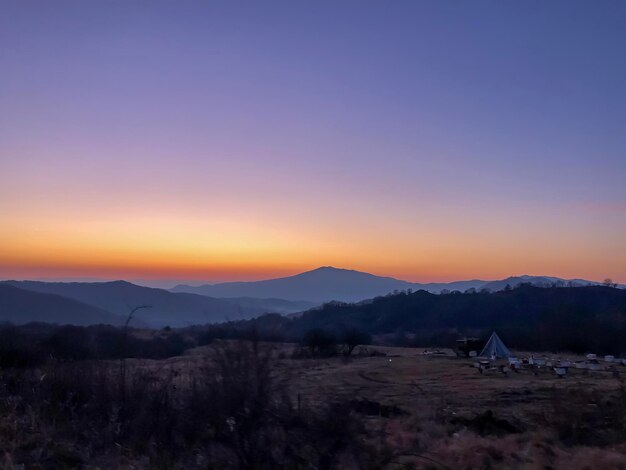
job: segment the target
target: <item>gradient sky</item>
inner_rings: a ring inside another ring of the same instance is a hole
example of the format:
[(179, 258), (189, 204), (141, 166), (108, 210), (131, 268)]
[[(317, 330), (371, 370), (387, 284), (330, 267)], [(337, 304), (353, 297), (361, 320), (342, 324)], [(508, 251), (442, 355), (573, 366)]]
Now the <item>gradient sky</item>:
[(0, 278), (254, 279), (289, 274), (323, 265), (334, 265), (419, 281), (492, 278), (525, 273), (626, 281), (626, 1), (601, 1), (321, 1), (249, 2), (0, 0)]

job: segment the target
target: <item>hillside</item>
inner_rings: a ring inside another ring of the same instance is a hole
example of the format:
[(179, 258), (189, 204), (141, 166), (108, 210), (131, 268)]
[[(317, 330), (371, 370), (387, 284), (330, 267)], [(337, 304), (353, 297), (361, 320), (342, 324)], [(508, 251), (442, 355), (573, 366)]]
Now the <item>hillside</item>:
[(58, 295), (47, 293), (39, 293), (0, 283), (0, 322), (10, 322), (16, 324), (22, 324), (32, 322), (42, 322), (62, 324), (84, 325), (99, 324), (110, 324), (117, 325), (123, 323), (124, 318), (94, 306)]
[(166, 290), (139, 286), (123, 281), (92, 283), (77, 282), (72, 283), (25, 281), (6, 281), (0, 284), (9, 285), (30, 291), (57, 295), (99, 308), (117, 315), (126, 316), (131, 306), (149, 305), (153, 308), (140, 311), (137, 315), (137, 320), (151, 326), (183, 326), (249, 318), (268, 312), (287, 313), (307, 304), (290, 305), (289, 303), (270, 299), (217, 299), (200, 295), (185, 293), (172, 293)]
[[(370, 302), (355, 304), (330, 303), (291, 319), (281, 319), (270, 316), (260, 318), (255, 323), (258, 329), (276, 335), (296, 339), (311, 329), (322, 329), (335, 333), (350, 329), (357, 329), (373, 335), (415, 335), (419, 340), (429, 342), (445, 337), (453, 338), (460, 334), (487, 333), (495, 329), (513, 345), (534, 350), (559, 349), (583, 352), (588, 348), (626, 354), (626, 290), (599, 286), (564, 288), (542, 288), (523, 285), (515, 289), (493, 293), (443, 294), (435, 295), (422, 290), (408, 295), (404, 293), (377, 298)], [(251, 326), (249, 322), (238, 326), (244, 328)]]

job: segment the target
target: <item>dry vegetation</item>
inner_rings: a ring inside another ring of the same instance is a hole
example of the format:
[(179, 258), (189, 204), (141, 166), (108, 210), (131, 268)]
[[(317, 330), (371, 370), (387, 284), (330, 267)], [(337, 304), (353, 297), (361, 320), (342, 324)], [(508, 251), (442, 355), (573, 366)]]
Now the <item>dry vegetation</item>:
[[(217, 340), (211, 345), (188, 350), (184, 355), (161, 360), (129, 359), (126, 365), (126, 380), (121, 380), (119, 360), (48, 362), (39, 368), (3, 369), (0, 393), (0, 468), (231, 468), (254, 469), (285, 468), (350, 469), (469, 468), (626, 468), (626, 396), (620, 378), (609, 372), (572, 371), (569, 377), (560, 380), (551, 373), (479, 374), (470, 360), (420, 355), (420, 349), (372, 347), (353, 357), (292, 359), (295, 345)], [(387, 355), (370, 355), (373, 349)]]
[(354, 400), (368, 400), (407, 412), (388, 417), (372, 416), (368, 419), (370, 429), (378, 429), (383, 440), (394, 454), (394, 462), (423, 468), (626, 468), (626, 397), (621, 379), (608, 372), (593, 372), (587, 375), (582, 370), (570, 370), (570, 377), (558, 379), (548, 369), (535, 376), (529, 370), (506, 376), (496, 372), (481, 375), (472, 365), (472, 361), (450, 357), (422, 356), (414, 349), (378, 347), (388, 356), (363, 358), (347, 361), (336, 359), (294, 365), (302, 372), (296, 386), (306, 396), (314, 400), (323, 400), (328, 396), (350, 397)]

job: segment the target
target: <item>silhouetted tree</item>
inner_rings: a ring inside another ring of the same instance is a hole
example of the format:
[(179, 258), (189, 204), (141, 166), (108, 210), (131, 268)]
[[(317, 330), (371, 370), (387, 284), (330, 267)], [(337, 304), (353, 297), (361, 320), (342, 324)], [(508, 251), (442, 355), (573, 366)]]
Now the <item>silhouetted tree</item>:
[(340, 341), (344, 347), (344, 352), (343, 350), (345, 356), (350, 356), (355, 348), (360, 345), (370, 344), (372, 339), (370, 335), (365, 332), (361, 330), (355, 329), (346, 330), (341, 336)]
[(313, 329), (304, 334), (303, 341), (303, 345), (309, 348), (312, 356), (327, 356), (336, 354), (336, 337), (331, 333), (322, 329)]

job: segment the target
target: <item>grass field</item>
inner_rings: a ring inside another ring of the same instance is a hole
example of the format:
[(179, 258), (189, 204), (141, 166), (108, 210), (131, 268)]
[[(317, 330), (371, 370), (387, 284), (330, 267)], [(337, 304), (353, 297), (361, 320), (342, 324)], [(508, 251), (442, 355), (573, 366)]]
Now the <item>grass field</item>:
[(480, 373), (473, 366), (474, 361), (447, 357), (419, 355), (420, 350), (404, 348), (376, 348), (386, 353), (387, 357), (372, 357), (347, 361), (337, 359), (299, 364), (297, 384), (303, 395), (314, 401), (332, 395), (379, 402), (387, 406), (396, 406), (408, 414), (390, 418), (372, 417), (372, 426), (378, 426), (398, 455), (399, 462), (411, 462), (418, 467), (485, 468), (626, 468), (624, 437), (624, 398), (621, 381), (608, 372), (586, 372), (571, 368), (567, 378), (557, 378), (551, 369), (545, 369), (536, 375), (527, 370), (505, 376), (498, 372)]
[[(348, 359), (340, 357), (295, 360), (289, 358), (295, 345), (274, 345), (282, 360), (278, 361), (276, 373), (289, 379), (289, 393), (303, 402), (315, 406), (335, 400), (344, 403), (351, 402), (357, 412), (365, 417), (368, 427), (393, 454), (389, 468), (555, 468), (573, 469), (594, 468), (626, 468), (626, 406), (622, 379), (609, 371), (587, 371), (570, 367), (567, 377), (558, 379), (551, 368), (542, 368), (535, 374), (529, 370), (504, 375), (497, 371), (479, 373), (472, 359), (459, 359), (448, 349), (445, 355), (423, 355), (420, 348), (369, 347), (386, 356), (359, 356)], [(186, 356), (166, 360), (169, 368), (193, 371), (194, 365), (205, 361), (210, 347), (192, 349)], [(576, 355), (547, 355), (573, 361), (584, 359)], [(622, 376), (626, 369), (618, 366)]]
[[(297, 466), (292, 462), (284, 468), (381, 468), (394, 469), (427, 468), (472, 469), (477, 468), (554, 469), (626, 469), (626, 400), (621, 377), (609, 371), (570, 370), (567, 378), (557, 378), (549, 368), (535, 374), (529, 370), (504, 375), (497, 371), (479, 373), (470, 359), (457, 359), (449, 350), (443, 355), (421, 355), (422, 349), (371, 346), (354, 357), (292, 359), (295, 344), (262, 344), (264, 350), (271, 350), (274, 395), (268, 395), (264, 406), (274, 414), (272, 400), (283, 393), (296, 410), (307, 410), (309, 423), (298, 447), (304, 456)], [(237, 347), (237, 342), (219, 342), (187, 351), (184, 355), (161, 360), (130, 359), (127, 364), (130, 377), (151, 377), (139, 391), (125, 421), (121, 419), (106, 433), (96, 428), (82, 443), (75, 440), (73, 432), (91, 422), (78, 405), (68, 408), (73, 417), (65, 422), (55, 410), (65, 410), (64, 405), (51, 410), (38, 403), (59, 396), (67, 400), (78, 393), (71, 388), (82, 379), (75, 377), (52, 388), (53, 393), (35, 395), (26, 407), (13, 406), (0, 424), (5, 468), (248, 468), (228, 452), (229, 441), (221, 441), (223, 457), (221, 466), (213, 466), (205, 460), (214, 451), (201, 447), (216, 434), (200, 433), (188, 424), (203, 407), (213, 407), (209, 396), (196, 408), (189, 408), (190, 395), (180, 395), (194, 387), (199, 376), (214, 384), (204, 390), (213, 394), (219, 381), (211, 382), (213, 373), (224, 375), (231, 367), (227, 364), (220, 370), (214, 368), (221, 347)], [(106, 424), (112, 420), (108, 404), (92, 397), (100, 393), (89, 384), (82, 386), (90, 391), (82, 407), (104, 409), (93, 417)], [(35, 455), (53, 454), (42, 461), (23, 451), (25, 435), (34, 449), (43, 436), (55, 445)], [(249, 399), (247, 388), (262, 384), (251, 379), (242, 362), (244, 380), (225, 392)], [(231, 411), (221, 415), (220, 405), (212, 411), (220, 417), (218, 423), (249, 412), (249, 404), (240, 409), (236, 397)], [(195, 435), (183, 442), (166, 459), (158, 453), (180, 434), (190, 433)], [(288, 426), (277, 437), (264, 441), (264, 446), (283, 445), (292, 438)], [(122, 444), (123, 429), (129, 429), (125, 438), (132, 442), (137, 432), (143, 432), (150, 431), (138, 444)], [(343, 444), (325, 464), (323, 456), (338, 438)], [(115, 387), (110, 388), (106, 400), (117, 400), (113, 410), (123, 409)], [(306, 436), (315, 436), (311, 445), (322, 447), (307, 454)], [(84, 444), (97, 438), (103, 442), (101, 451)], [(58, 460), (60, 444), (65, 454), (71, 449), (72, 460)], [(310, 416), (333, 410), (332, 403), (338, 406), (318, 423)], [(45, 368), (35, 387), (48, 381)], [(368, 451), (347, 452), (363, 443)], [(116, 361), (108, 361), (114, 378), (117, 370)], [(283, 468), (260, 464), (249, 468)], [(162, 436), (156, 431), (162, 425), (168, 429)], [(356, 416), (360, 427), (347, 417)], [(293, 411), (286, 422), (301, 413)], [(309, 464), (306, 455), (316, 456)], [(261, 425), (264, 436), (270, 432)], [(56, 416), (52, 422), (46, 416)]]

